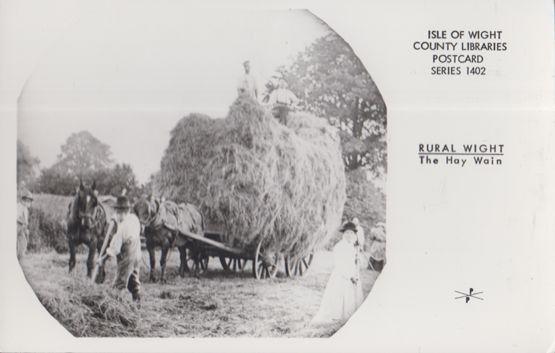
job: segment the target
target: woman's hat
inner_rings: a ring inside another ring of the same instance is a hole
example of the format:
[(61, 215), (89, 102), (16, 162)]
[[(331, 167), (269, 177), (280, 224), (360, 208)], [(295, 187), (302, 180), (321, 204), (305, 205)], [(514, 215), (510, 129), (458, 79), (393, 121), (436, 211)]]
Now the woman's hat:
[(129, 210), (131, 206), (130, 207), (130, 203), (127, 197), (125, 196), (119, 196), (117, 199), (115, 206), (114, 204), (114, 209), (119, 210)]
[(342, 233), (348, 230), (350, 230), (356, 233), (357, 232), (357, 228), (355, 224), (352, 222), (347, 222), (341, 227), (340, 232), (342, 232)]

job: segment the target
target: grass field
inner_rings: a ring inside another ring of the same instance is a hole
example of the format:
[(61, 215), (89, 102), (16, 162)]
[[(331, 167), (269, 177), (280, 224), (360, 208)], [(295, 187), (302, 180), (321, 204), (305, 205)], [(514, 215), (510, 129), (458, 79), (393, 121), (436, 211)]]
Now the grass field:
[[(325, 250), (316, 255), (310, 270), (304, 277), (288, 278), (278, 272), (278, 277), (270, 280), (255, 280), (251, 275), (252, 265), (250, 261), (243, 273), (231, 274), (224, 272), (217, 258), (211, 258), (208, 272), (199, 279), (191, 276), (182, 278), (177, 275), (179, 256), (177, 249), (169, 253), (165, 284), (148, 282), (148, 254), (143, 252), (143, 266), (141, 276), (143, 298), (140, 309), (132, 302), (128, 292), (117, 293), (109, 287), (115, 271), (114, 260), (107, 264), (107, 282), (102, 285), (92, 284), (86, 277), (85, 253), (81, 251), (77, 256), (77, 265), (72, 274), (68, 274), (68, 256), (63, 224), (70, 198), (56, 195), (35, 195), (31, 214), (30, 237), (34, 246), (21, 263), (26, 277), (41, 302), (52, 315), (75, 336), (95, 336), (100, 337), (123, 336), (156, 337), (180, 336), (191, 337), (249, 336), (254, 337), (328, 337), (341, 327), (341, 323), (309, 328), (309, 322), (318, 309), (325, 286), (333, 267), (331, 254)], [(365, 296), (370, 292), (378, 273), (361, 268), (361, 277)]]
[(33, 194), (34, 199), (32, 204), (32, 208), (36, 208), (41, 210), (50, 216), (60, 221), (64, 220), (67, 214), (69, 204), (71, 200), (71, 196), (67, 196), (47, 194)]
[[(308, 323), (317, 310), (332, 266), (331, 254), (327, 252), (318, 253), (309, 272), (302, 278), (287, 278), (282, 275), (274, 279), (258, 281), (251, 277), (250, 261), (244, 273), (230, 274), (224, 272), (216, 258), (211, 258), (208, 272), (199, 279), (188, 276), (182, 278), (177, 275), (179, 257), (177, 251), (173, 251), (168, 258), (167, 283), (149, 283), (145, 267), (141, 274), (143, 297), (140, 309), (131, 302), (129, 292), (118, 293), (108, 288), (114, 272), (114, 263), (110, 262), (107, 267), (107, 284), (95, 285), (85, 279), (85, 255), (79, 255), (77, 267), (71, 275), (67, 272), (68, 255), (53, 252), (29, 254), (22, 262), (24, 273), (39, 299), (51, 314), (75, 336), (130, 336), (153, 337), (184, 336), (188, 337), (241, 336), (268, 337), (326, 337), (334, 333), (341, 325), (309, 327)], [(377, 276), (376, 272), (360, 269), (365, 296), (370, 291)], [(146, 264), (147, 256), (146, 251), (143, 255)]]

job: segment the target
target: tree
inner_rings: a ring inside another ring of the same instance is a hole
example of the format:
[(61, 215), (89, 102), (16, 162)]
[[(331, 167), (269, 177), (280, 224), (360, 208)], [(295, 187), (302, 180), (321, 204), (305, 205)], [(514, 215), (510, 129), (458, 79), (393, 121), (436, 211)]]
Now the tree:
[(36, 186), (37, 191), (44, 193), (54, 194), (61, 195), (70, 195), (74, 193), (78, 184), (78, 179), (69, 175), (62, 173), (58, 170), (52, 168), (46, 168), (42, 170), (40, 176), (37, 181)]
[(138, 184), (132, 167), (128, 164), (122, 163), (124, 164), (117, 164), (112, 168), (108, 170), (101, 170), (100, 173), (96, 173), (93, 177), (97, 182), (99, 186), (99, 190), (107, 194), (116, 195), (120, 195), (125, 188), (128, 194), (134, 193), (138, 188)]
[(96, 138), (89, 131), (83, 131), (71, 134), (64, 144), (61, 148), (61, 153), (57, 156), (57, 161), (52, 168), (71, 176), (76, 177), (82, 177), (95, 171), (107, 169), (111, 168), (113, 164), (110, 147)]
[(38, 188), (41, 192), (66, 195), (73, 194), (80, 179), (87, 183), (96, 182), (97, 188), (101, 194), (120, 195), (124, 187), (128, 193), (139, 193), (136, 177), (131, 166), (125, 163), (113, 165), (110, 148), (87, 131), (71, 134), (62, 147), (57, 160), (51, 167), (42, 170), (38, 183)]
[(368, 236), (372, 228), (379, 222), (385, 222), (386, 199), (384, 193), (375, 186), (368, 178), (363, 167), (358, 169), (353, 171), (346, 172), (347, 182), (347, 186), (346, 190), (347, 196), (347, 200), (344, 207), (344, 219), (351, 219), (356, 216), (359, 219)]
[[(347, 170), (353, 170), (363, 166), (369, 167), (372, 172), (379, 176), (386, 169), (386, 107), (379, 91), (366, 69), (347, 43), (335, 33), (330, 33), (318, 39), (304, 51), (300, 53), (290, 67), (279, 67), (277, 77), (286, 79), (290, 88), (301, 101), (302, 108), (327, 119), (329, 123), (339, 129), (342, 143), (344, 161)], [(269, 91), (273, 88), (274, 84), (270, 81), (266, 86)]]
[(17, 185), (28, 185), (35, 179), (40, 161), (39, 159), (31, 155), (28, 147), (19, 140), (17, 142)]

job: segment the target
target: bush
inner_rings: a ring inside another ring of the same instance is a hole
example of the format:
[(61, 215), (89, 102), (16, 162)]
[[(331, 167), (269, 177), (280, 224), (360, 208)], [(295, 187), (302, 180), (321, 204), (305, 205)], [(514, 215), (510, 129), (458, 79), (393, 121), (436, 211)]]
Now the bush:
[(344, 213), (345, 220), (357, 217), (365, 231), (365, 234), (369, 234), (371, 229), (379, 222), (385, 222), (386, 202), (385, 196), (383, 192), (374, 186), (373, 182), (367, 179), (365, 168), (361, 168), (347, 173), (347, 200), (345, 204)]
[(33, 203), (29, 211), (29, 239), (28, 250), (35, 252), (49, 251), (50, 249), (54, 249), (59, 253), (64, 253), (68, 251), (65, 222), (69, 203), (72, 197), (58, 195), (44, 194), (35, 194)]
[[(369, 248), (374, 240), (372, 233), (372, 229), (374, 229), (378, 223), (385, 222), (386, 212), (386, 201), (385, 194), (372, 183), (367, 177), (366, 171), (363, 167), (346, 173), (347, 187), (346, 186), (347, 199), (345, 203), (343, 215), (343, 221), (350, 220), (354, 217), (358, 218), (365, 234), (365, 248)], [(325, 248), (330, 249), (341, 239), (341, 234), (337, 233), (329, 242)]]
[(59, 253), (66, 253), (68, 249), (65, 224), (53, 216), (38, 208), (31, 207), (29, 211), (29, 237), (28, 250), (34, 252), (48, 251), (52, 249)]

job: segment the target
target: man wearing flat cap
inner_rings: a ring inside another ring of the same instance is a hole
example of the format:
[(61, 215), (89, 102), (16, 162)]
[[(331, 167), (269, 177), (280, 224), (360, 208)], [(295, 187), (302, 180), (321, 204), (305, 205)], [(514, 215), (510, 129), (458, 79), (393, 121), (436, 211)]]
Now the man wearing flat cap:
[(28, 242), (29, 228), (28, 230), (29, 222), (29, 208), (33, 200), (33, 197), (30, 191), (24, 188), (20, 191), (20, 198), (17, 207), (17, 258), (19, 259), (23, 258), (26, 253)]
[(113, 284), (116, 289), (121, 290), (127, 288), (132, 295), (134, 301), (140, 301), (140, 285), (139, 274), (142, 257), (141, 250), (140, 234), (141, 226), (139, 220), (135, 214), (130, 212), (131, 204), (126, 196), (119, 196), (114, 207), (116, 212), (115, 216), (117, 224), (117, 230), (111, 240), (106, 252), (99, 261), (103, 263), (107, 257), (113, 257), (117, 258), (117, 272)]

